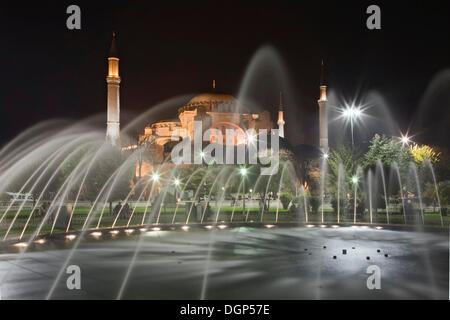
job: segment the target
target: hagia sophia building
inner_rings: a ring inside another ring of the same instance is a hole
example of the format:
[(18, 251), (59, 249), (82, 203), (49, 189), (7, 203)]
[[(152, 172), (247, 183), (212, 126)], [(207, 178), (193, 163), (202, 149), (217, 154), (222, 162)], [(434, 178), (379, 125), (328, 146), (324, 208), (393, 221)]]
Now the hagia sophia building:
[[(154, 152), (163, 152), (170, 144), (172, 135), (175, 130), (184, 129), (192, 138), (194, 134), (194, 121), (202, 121), (202, 126), (204, 131), (210, 128), (216, 129), (222, 132), (224, 138), (226, 129), (233, 129), (238, 133), (232, 140), (234, 145), (247, 144), (246, 130), (252, 129), (257, 130), (266, 129), (268, 133), (272, 129), (278, 129), (280, 138), (284, 138), (284, 128), (285, 124), (282, 97), (280, 92), (279, 112), (276, 127), (268, 110), (257, 113), (250, 112), (250, 109), (240, 104), (238, 100), (231, 95), (217, 92), (215, 83), (213, 79), (211, 92), (198, 94), (178, 109), (178, 121), (160, 121), (146, 125), (138, 140), (139, 145), (146, 144), (153, 147)], [(120, 91), (119, 58), (114, 32), (108, 58), (108, 73), (106, 78), (107, 86), (107, 121), (106, 138), (111, 144), (120, 147)], [(327, 104), (326, 85), (320, 85), (320, 97), (318, 101), (319, 109), (319, 147), (322, 152), (326, 152), (328, 148)], [(153, 164), (145, 162), (139, 175), (144, 175), (152, 168)], [(137, 146), (121, 146), (123, 151)], [(211, 142), (214, 142), (215, 137), (211, 135)]]

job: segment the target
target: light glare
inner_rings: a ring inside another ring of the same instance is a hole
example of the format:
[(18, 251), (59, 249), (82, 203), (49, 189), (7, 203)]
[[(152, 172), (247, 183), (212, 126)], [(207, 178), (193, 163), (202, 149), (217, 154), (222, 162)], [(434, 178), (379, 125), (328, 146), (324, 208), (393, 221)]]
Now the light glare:
[(65, 238), (69, 240), (74, 240), (76, 237), (76, 235), (70, 234), (72, 235), (67, 235)]

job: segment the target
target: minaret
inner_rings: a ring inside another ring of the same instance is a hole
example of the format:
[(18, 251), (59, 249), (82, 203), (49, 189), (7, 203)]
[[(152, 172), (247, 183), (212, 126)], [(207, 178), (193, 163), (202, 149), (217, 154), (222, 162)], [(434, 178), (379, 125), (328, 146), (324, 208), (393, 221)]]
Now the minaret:
[(107, 140), (111, 142), (112, 145), (116, 146), (120, 146), (120, 94), (119, 89), (121, 80), (119, 74), (119, 61), (115, 34), (114, 32), (108, 57), (108, 73), (106, 78), (107, 86), (107, 125), (106, 136)]
[(324, 85), (323, 78), (323, 71), (324, 65), (322, 60), (321, 70), (320, 91), (320, 97), (318, 101), (319, 109), (319, 146), (323, 153), (328, 152), (328, 126), (327, 105), (327, 95), (326, 88), (328, 88)]
[(285, 123), (283, 115), (283, 109), (282, 94), (280, 91), (280, 98), (278, 116), (278, 121), (277, 121), (279, 132), (279, 136), (283, 138), (284, 138), (284, 125)]

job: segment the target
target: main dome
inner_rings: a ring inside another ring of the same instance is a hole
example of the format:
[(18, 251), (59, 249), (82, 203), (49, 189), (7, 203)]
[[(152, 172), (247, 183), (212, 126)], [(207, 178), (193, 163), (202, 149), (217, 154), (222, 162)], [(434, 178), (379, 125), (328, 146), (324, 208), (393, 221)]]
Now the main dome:
[(181, 112), (187, 110), (199, 109), (208, 112), (233, 112), (247, 113), (248, 109), (240, 105), (237, 99), (232, 96), (228, 94), (211, 92), (212, 93), (202, 93), (195, 96), (179, 110)]
[(196, 104), (215, 103), (238, 103), (237, 99), (232, 96), (227, 94), (217, 93), (203, 93), (195, 96), (187, 103), (188, 104), (186, 105), (198, 103)]

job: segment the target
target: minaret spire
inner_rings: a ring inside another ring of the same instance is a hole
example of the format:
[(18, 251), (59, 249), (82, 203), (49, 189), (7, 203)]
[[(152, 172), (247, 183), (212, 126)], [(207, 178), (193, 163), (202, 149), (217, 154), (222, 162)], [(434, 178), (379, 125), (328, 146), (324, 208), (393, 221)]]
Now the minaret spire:
[(280, 98), (278, 116), (278, 120), (277, 122), (279, 130), (279, 136), (283, 138), (284, 138), (284, 125), (285, 123), (284, 118), (283, 103), (282, 96), (282, 92), (280, 92)]
[(324, 62), (322, 58), (321, 62), (321, 66), (320, 81), (320, 86), (323, 86), (324, 84)]
[(280, 92), (280, 96), (279, 107), (279, 111), (284, 111), (283, 108), (283, 98), (281, 90)]
[(119, 75), (119, 60), (115, 32), (113, 32), (110, 50), (108, 56), (108, 73), (106, 78), (107, 84), (107, 123), (106, 138), (113, 146), (120, 146), (120, 85), (121, 79)]
[(324, 83), (324, 76), (323, 78), (324, 70), (324, 64), (323, 59), (321, 65), (320, 88), (320, 96), (318, 101), (319, 109), (319, 146), (323, 153), (328, 152), (328, 125), (327, 104), (327, 90), (326, 92), (327, 87)]

